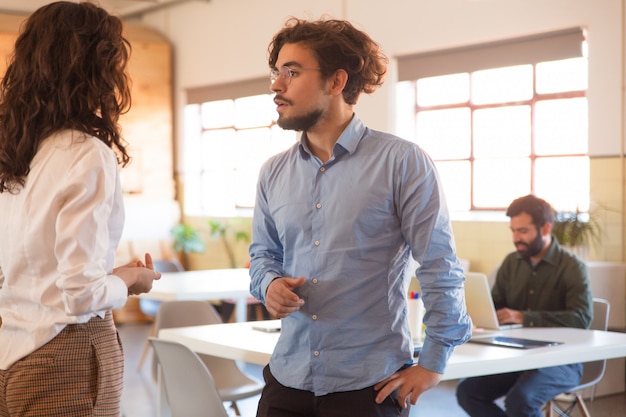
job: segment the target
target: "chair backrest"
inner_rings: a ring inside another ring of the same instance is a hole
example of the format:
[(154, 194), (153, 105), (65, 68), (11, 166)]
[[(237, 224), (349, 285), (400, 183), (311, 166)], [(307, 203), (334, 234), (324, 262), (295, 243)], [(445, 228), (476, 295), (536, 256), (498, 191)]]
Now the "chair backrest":
[(599, 298), (593, 298), (593, 314), (594, 314), (592, 322), (590, 326), (590, 330), (598, 330), (607, 331), (608, 327), (610, 308), (610, 304), (607, 300)]
[[(220, 316), (212, 305), (208, 301), (192, 300), (177, 300), (161, 302), (157, 311), (154, 324), (154, 334), (158, 336), (159, 330), (165, 328), (174, 328), (190, 326), (214, 324), (218, 324), (223, 322)], [(153, 359), (152, 374), (156, 381), (157, 371), (157, 362)]]
[[(583, 389), (595, 385), (603, 378), (606, 367), (606, 360), (599, 360), (601, 361), (587, 362), (583, 364), (583, 373), (581, 381), (577, 389)], [(593, 312), (594, 316), (589, 330), (597, 330), (606, 331), (608, 328), (608, 324), (610, 309), (610, 304), (607, 300), (598, 298), (593, 298)]]
[(157, 334), (160, 329), (212, 324), (218, 324), (223, 322), (220, 316), (210, 302), (198, 300), (177, 300), (175, 301), (167, 301), (161, 303), (155, 319), (155, 330)]
[(219, 395), (212, 376), (210, 372), (196, 354), (184, 345), (174, 342), (153, 338), (149, 338), (160, 366), (161, 372), (161, 381), (164, 385), (167, 398), (173, 417), (198, 417), (202, 416), (213, 417), (229, 417)]
[(184, 270), (183, 266), (178, 260), (174, 259), (170, 259), (166, 260), (159, 260), (153, 261), (154, 270), (160, 272), (183, 272)]

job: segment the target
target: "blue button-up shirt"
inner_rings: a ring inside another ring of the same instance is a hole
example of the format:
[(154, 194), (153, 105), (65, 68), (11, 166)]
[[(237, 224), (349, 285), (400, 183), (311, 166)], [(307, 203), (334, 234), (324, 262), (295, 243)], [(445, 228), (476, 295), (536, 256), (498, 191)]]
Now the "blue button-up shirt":
[(368, 129), (355, 115), (334, 146), (332, 157), (324, 163), (309, 151), (305, 133), (299, 144), (267, 161), (260, 172), (253, 225), (253, 242), (250, 247), (251, 263), (251, 294), (264, 302), (267, 288), (276, 277), (307, 277), (307, 282), (295, 291), (306, 302), (300, 310), (283, 319), (280, 338), (270, 361), (271, 372), (283, 385), (324, 395), (328, 393), (361, 389), (381, 381), (412, 360), (413, 349), (407, 315), (407, 293), (413, 257), (419, 264), (416, 273), (419, 278), (426, 310), (424, 321), (427, 327), (425, 342), (419, 357), (419, 365), (442, 374), (455, 345), (465, 342), (471, 333), (471, 322), (465, 310), (462, 269), (457, 259), (448, 212), (433, 162), (417, 145), (388, 134)]

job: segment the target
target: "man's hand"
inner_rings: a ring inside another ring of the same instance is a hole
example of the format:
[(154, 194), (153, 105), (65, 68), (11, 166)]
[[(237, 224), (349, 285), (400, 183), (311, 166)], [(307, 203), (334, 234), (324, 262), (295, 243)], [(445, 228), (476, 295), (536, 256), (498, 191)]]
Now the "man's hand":
[(523, 313), (520, 311), (507, 308), (504, 308), (497, 310), (497, 317), (500, 324), (523, 324)]
[(294, 312), (299, 310), (302, 305), (304, 305), (304, 301), (292, 290), (303, 285), (306, 280), (304, 277), (295, 278), (287, 277), (283, 277), (274, 279), (267, 288), (265, 305), (269, 312), (276, 317), (283, 318)]
[(430, 371), (418, 365), (414, 365), (397, 372), (374, 386), (375, 390), (379, 391), (376, 397), (376, 402), (379, 404), (394, 391), (398, 388), (398, 400), (402, 408), (407, 408), (407, 399), (412, 405), (416, 404), (421, 394), (437, 385), (444, 375)]

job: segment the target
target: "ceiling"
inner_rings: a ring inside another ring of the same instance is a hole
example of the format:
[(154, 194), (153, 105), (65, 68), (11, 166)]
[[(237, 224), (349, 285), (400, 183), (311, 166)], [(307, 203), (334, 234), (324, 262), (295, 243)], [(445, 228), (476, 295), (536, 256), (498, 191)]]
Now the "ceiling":
[[(175, 3), (179, 3), (190, 0), (95, 0), (95, 3), (112, 13), (125, 17), (136, 15), (149, 10), (158, 8)], [(29, 14), (44, 5), (52, 2), (54, 0), (0, 0), (0, 13), (17, 14)], [(79, 0), (73, 0), (71, 1), (79, 2)]]

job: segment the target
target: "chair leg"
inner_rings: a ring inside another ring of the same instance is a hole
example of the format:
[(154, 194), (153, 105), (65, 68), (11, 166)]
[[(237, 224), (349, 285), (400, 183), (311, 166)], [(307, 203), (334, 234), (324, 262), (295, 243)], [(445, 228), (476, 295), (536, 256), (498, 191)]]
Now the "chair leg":
[(236, 321), (236, 307), (234, 307), (232, 312), (229, 318), (228, 323), (235, 323)]
[(576, 394), (576, 401), (577, 405), (582, 417), (590, 417), (590, 415), (585, 403), (581, 395), (580, 394)]
[(237, 416), (241, 416), (239, 409), (235, 401), (232, 401), (231, 406)]
[(259, 303), (260, 304), (256, 304), (255, 309), (256, 313), (256, 317), (257, 321), (260, 321), (265, 319), (263, 309), (263, 305)]
[[(144, 348), (140, 357), (137, 368), (137, 372), (141, 370), (146, 359), (151, 346), (148, 340), (146, 340), (144, 347)], [(149, 337), (151, 337), (155, 336), (155, 323), (153, 322), (149, 333)]]

